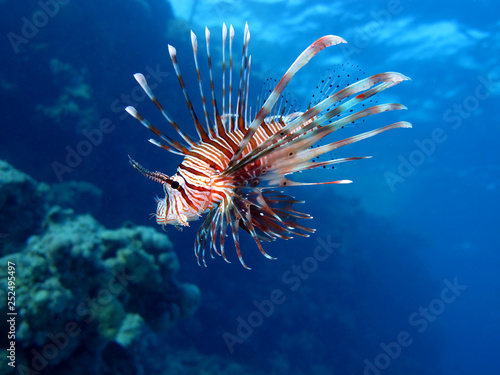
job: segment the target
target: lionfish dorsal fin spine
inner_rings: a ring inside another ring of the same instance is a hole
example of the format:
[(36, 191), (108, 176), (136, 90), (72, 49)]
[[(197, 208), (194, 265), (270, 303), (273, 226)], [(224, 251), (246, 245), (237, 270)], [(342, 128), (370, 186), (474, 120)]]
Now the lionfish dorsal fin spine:
[[(165, 110), (149, 86), (146, 79), (143, 74), (139, 73), (135, 73), (134, 77), (141, 87), (156, 106), (160, 111), (164, 117), (184, 140), (187, 143), (191, 146), (195, 146), (196, 144), (187, 134), (182, 131), (176, 122), (172, 120), (171, 116)], [(140, 121), (133, 112), (131, 113), (127, 108), (126, 109), (132, 116), (137, 118)], [(152, 131), (158, 135), (152, 128), (148, 127), (148, 129)], [(134, 107), (129, 107), (131, 108), (137, 113)]]
[(149, 139), (148, 141), (154, 145), (165, 150), (178, 155), (183, 156), (186, 154), (181, 152), (180, 152), (154, 139)]
[(215, 120), (214, 129), (209, 125), (208, 114), (206, 107), (206, 101), (203, 93), (201, 76), (196, 56), (197, 52), (197, 44), (196, 35), (191, 31), (191, 35), (196, 69), (197, 71), (200, 93), (208, 129), (211, 135), (210, 139), (202, 142), (206, 144), (210, 144), (226, 154), (226, 158), (230, 158), (238, 146), (231, 139), (228, 135), (224, 127), (219, 113), (217, 107), (215, 96), (212, 72), (212, 67), (210, 55), (210, 33), (207, 27), (206, 29), (206, 42), (211, 91), (213, 108)]
[(180, 85), (182, 91), (187, 105), (194, 124), (199, 137), (201, 141), (205, 142), (209, 139), (208, 135), (202, 126), (197, 117), (195, 111), (194, 113), (193, 105), (191, 101), (181, 74), (179, 65), (178, 64), (176, 54), (176, 50), (172, 45), (168, 45), (169, 54)]
[(251, 58), (251, 54), (248, 59), (248, 65), (246, 81), (247, 83), (246, 88), (246, 92), (244, 93), (245, 97), (245, 102), (244, 115), (245, 123), (250, 123), (249, 115), (248, 110), (248, 99), (250, 82), (250, 78)]
[(221, 138), (225, 141), (232, 152), (233, 153), (237, 150), (238, 146), (229, 136), (223, 126), (222, 121), (220, 115), (217, 110), (216, 115), (217, 125), (219, 129), (219, 133), (220, 137)]
[[(236, 150), (237, 146), (227, 135), (227, 130), (219, 113), (215, 94), (215, 90), (212, 72), (212, 65), (210, 51), (210, 33), (207, 27), (206, 30), (206, 42), (208, 63), (209, 69), (210, 83), (212, 99), (214, 119), (214, 126), (216, 130), (218, 136), (224, 139), (232, 150), (232, 151)], [(225, 91), (224, 82), (224, 75), (225, 61), (223, 57), (223, 113), (224, 115), (224, 95)], [(224, 50), (223, 55), (224, 57)]]
[(164, 135), (161, 131), (151, 124), (148, 120), (138, 113), (138, 112), (133, 106), (129, 106), (125, 108), (128, 113), (139, 121), (144, 126), (149, 130), (164, 140), (172, 146), (172, 147), (167, 146), (158, 142), (154, 143), (155, 145), (175, 154), (186, 154), (187, 150), (184, 146), (178, 143), (174, 143), (168, 136)]
[[(207, 49), (207, 59), (209, 71), (210, 88), (211, 92), (212, 105), (213, 117), (214, 115), (213, 126), (216, 137), (221, 136), (221, 131), (223, 131), (220, 126), (219, 115), (217, 108), (217, 101), (216, 103), (214, 84), (212, 70), (212, 64), (210, 50), (210, 32), (208, 28), (209, 27), (205, 27), (206, 51)], [(207, 125), (208, 127), (208, 122)]]
[(203, 91), (201, 75), (198, 62), (197, 55), (198, 47), (197, 38), (194, 32), (191, 29), (191, 39), (194, 59), (198, 82), (202, 104), (205, 120), (207, 130), (210, 135), (212, 139), (215, 138), (215, 134), (209, 123), (209, 118), (206, 106), (206, 99)]
[(244, 96), (247, 75), (246, 73), (248, 66), (248, 47), (250, 38), (250, 34), (248, 29), (248, 25), (249, 24), (245, 23), (245, 29), (243, 39), (242, 53), (240, 73), (237, 100), (237, 109), (236, 113), (237, 117), (237, 124), (240, 131), (244, 132), (246, 129), (243, 113), (245, 105), (245, 94)]
[(232, 99), (232, 76), (233, 66), (232, 47), (234, 36), (234, 29), (232, 25), (230, 25), (229, 34), (229, 80), (228, 103), (228, 107), (227, 111), (222, 114), (229, 114), (228, 121), (228, 131), (234, 131), (232, 112), (233, 114)]
[(225, 52), (226, 44), (227, 32), (227, 28), (225, 23), (223, 23), (222, 34), (222, 113), (224, 114), (226, 113), (225, 100), (226, 93), (225, 80), (225, 75), (226, 65)]
[[(171, 152), (182, 155), (186, 155), (189, 153), (189, 149), (185, 147), (185, 146), (174, 140), (169, 137), (165, 137), (168, 139), (168, 143), (174, 148), (181, 152), (171, 151)], [(151, 139), (149, 139), (149, 141), (159, 147), (164, 148), (162, 144), (160, 144), (157, 140)]]
[(290, 81), (296, 73), (299, 70), (309, 62), (313, 57), (326, 48), (341, 43), (346, 43), (344, 39), (337, 36), (329, 35), (317, 40), (303, 51), (290, 67), (278, 83), (265, 102), (246, 131), (245, 135), (242, 140), (237, 151), (231, 160), (227, 168), (230, 169), (235, 165), (248, 144), (259, 127), (270, 112), (276, 102)]

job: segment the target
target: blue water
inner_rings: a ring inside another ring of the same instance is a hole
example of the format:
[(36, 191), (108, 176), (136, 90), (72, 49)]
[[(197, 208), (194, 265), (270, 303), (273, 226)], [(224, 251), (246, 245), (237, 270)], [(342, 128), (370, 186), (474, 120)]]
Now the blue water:
[[(293, 79), (289, 92), (306, 107), (320, 77), (336, 64), (351, 61), (369, 74), (398, 71), (412, 78), (380, 95), (384, 102), (404, 103), (409, 110), (366, 122), (370, 129), (400, 120), (410, 121), (414, 128), (394, 130), (340, 150), (337, 157), (373, 155), (372, 159), (343, 164), (339, 168), (315, 172), (303, 177), (312, 180), (352, 179), (354, 184), (296, 188), (290, 193), (307, 202), (299, 208), (315, 217), (308, 225), (318, 229), (310, 238), (276, 242), (265, 246), (277, 261), (264, 260), (249, 237), (242, 240), (250, 272), (243, 269), (232, 252), (232, 264), (209, 259), (207, 268), (198, 267), (191, 247), (199, 224), (195, 221), (182, 232), (166, 228), (181, 262), (180, 279), (199, 285), (203, 303), (197, 312), (152, 344), (151, 357), (166, 343), (179, 352), (194, 352), (251, 367), (255, 373), (332, 374), (499, 374), (500, 330), (500, 247), (498, 238), (500, 173), (499, 140), (500, 49), (499, 6), (494, 1), (278, 1), (195, 1), (113, 0), (80, 2), (67, 0), (44, 10), (41, 3), (4, 2), (1, 7), (2, 53), (0, 76), (2, 111), (0, 157), (41, 182), (89, 181), (103, 190), (102, 204), (91, 213), (103, 224), (114, 229), (128, 222), (156, 227), (148, 215), (155, 210), (153, 196), (162, 194), (161, 187), (141, 177), (128, 165), (128, 154), (149, 168), (172, 174), (181, 159), (147, 143), (150, 134), (122, 110), (130, 101), (164, 129), (161, 117), (137, 89), (133, 74), (140, 71), (159, 83), (156, 91), (170, 114), (191, 134), (195, 133), (167, 53), (167, 43), (176, 46), (183, 74), (196, 105), (199, 101), (188, 30), (193, 29), (202, 43), (205, 25), (211, 29), (213, 46), (219, 46), (222, 22), (234, 25), (238, 55), (245, 21), (250, 25), (252, 64), (251, 98), (257, 96), (266, 77), (280, 78), (299, 53), (317, 38), (327, 34), (341, 35), (350, 45), (332, 47), (320, 53)], [(100, 129), (103, 138), (70, 167), (67, 158), (90, 131)], [(364, 131), (362, 124), (346, 130), (346, 137)], [(336, 244), (330, 255), (321, 244), (329, 241)], [(325, 259), (311, 263), (321, 251)], [(214, 65), (221, 57), (213, 52)]]

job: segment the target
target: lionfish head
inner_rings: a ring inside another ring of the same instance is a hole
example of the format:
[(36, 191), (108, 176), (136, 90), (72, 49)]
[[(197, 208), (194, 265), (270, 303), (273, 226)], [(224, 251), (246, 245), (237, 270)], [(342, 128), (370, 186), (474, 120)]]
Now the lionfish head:
[(181, 226), (187, 226), (187, 216), (180, 212), (176, 213), (173, 207), (179, 207), (178, 202), (177, 202), (180, 198), (180, 194), (179, 189), (181, 185), (175, 178), (171, 178), (166, 174), (159, 172), (151, 172), (138, 163), (129, 156), (130, 164), (138, 171), (146, 177), (154, 181), (161, 183), (165, 194), (165, 198), (154, 197), (157, 204), (156, 214), (155, 215), (157, 223), (164, 226), (170, 224), (177, 227)]
[(181, 226), (188, 226), (188, 218), (187, 213), (183, 213), (182, 210), (183, 205), (181, 203), (180, 205), (181, 195), (179, 191), (180, 183), (173, 179), (169, 179), (165, 182), (157, 181), (162, 183), (165, 196), (163, 199), (156, 197), (154, 198), (157, 203), (156, 215), (155, 215), (157, 224), (164, 225), (174, 225), (177, 229), (181, 229)]

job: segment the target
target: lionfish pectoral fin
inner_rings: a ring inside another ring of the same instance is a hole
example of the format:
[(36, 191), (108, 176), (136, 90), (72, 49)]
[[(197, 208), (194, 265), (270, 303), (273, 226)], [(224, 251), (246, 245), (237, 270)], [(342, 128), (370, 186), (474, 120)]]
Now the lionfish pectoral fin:
[(220, 220), (221, 213), (218, 209), (215, 213), (214, 218), (210, 226), (210, 233), (209, 231), (210, 239), (210, 254), (212, 259), (216, 258), (213, 254), (214, 251), (217, 256), (222, 256), (222, 253), (218, 251), (216, 244), (217, 236), (217, 232), (216, 228), (217, 224)]
[[(195, 253), (199, 265), (206, 266), (205, 257), (205, 249), (207, 245), (207, 241), (209, 242), (211, 258), (214, 258), (213, 251), (217, 255), (221, 256), (228, 263), (230, 263), (226, 256), (224, 246), (226, 231), (228, 222), (227, 215), (226, 206), (223, 202), (211, 210), (201, 225), (198, 231), (195, 242)], [(217, 248), (216, 241), (218, 233), (220, 237), (220, 252)]]
[(271, 93), (261, 108), (248, 128), (237, 150), (228, 165), (228, 170), (235, 166), (242, 153), (258, 129), (263, 124), (264, 120), (269, 114), (288, 84), (296, 73), (312, 59), (313, 57), (326, 48), (332, 46), (342, 43), (347, 43), (344, 39), (340, 37), (332, 35), (328, 35), (322, 37), (314, 42), (301, 53), (283, 76), (275, 88)]
[(241, 252), (241, 250), (239, 240), (239, 223), (241, 218), (239, 214), (233, 205), (232, 207), (230, 207), (231, 212), (230, 215), (230, 223), (233, 240), (235, 245), (238, 258), (242, 266), (247, 269), (250, 270), (251, 268), (247, 266), (243, 259)]
[[(262, 203), (253, 204), (248, 200), (248, 196), (244, 197), (236, 194), (233, 198), (234, 206), (238, 213), (240, 218), (239, 223), (242, 223), (241, 228), (248, 232), (252, 237), (257, 245), (260, 251), (266, 258), (271, 259), (276, 259), (265, 252), (262, 246), (254, 225), (254, 216), (257, 216), (252, 213), (252, 208), (257, 207), (263, 206)], [(269, 208), (266, 203), (267, 208), (269, 213)], [(237, 189), (235, 193), (238, 191)]]
[[(220, 243), (221, 251), (220, 251), (223, 258), (227, 263), (231, 263), (227, 258), (225, 252), (225, 239), (227, 236), (227, 228), (229, 224), (230, 218), (229, 213), (227, 210), (223, 210), (221, 213), (220, 223), (219, 228), (220, 226)], [(222, 202), (221, 206), (225, 207), (225, 202)]]
[(246, 188), (235, 189), (235, 196), (233, 197), (234, 207), (234, 211), (233, 215), (239, 220), (235, 223), (231, 222), (233, 231), (233, 237), (237, 238), (236, 230), (240, 227), (249, 233), (253, 238), (262, 254), (269, 259), (277, 259), (268, 254), (262, 247), (261, 241), (273, 241), (278, 238), (283, 239), (291, 239), (293, 234), (304, 236), (308, 236), (316, 230), (300, 225), (296, 220), (311, 218), (310, 215), (304, 214), (294, 209), (293, 204), (302, 202), (296, 200), (292, 197), (284, 195), (279, 192), (271, 190), (263, 192), (260, 188)]
[[(404, 105), (392, 103), (377, 105), (353, 113), (349, 112), (354, 106), (387, 89), (409, 78), (399, 73), (389, 72), (374, 75), (357, 82), (331, 95), (316, 105), (300, 115), (290, 120), (282, 130), (274, 134), (232, 165), (228, 166), (224, 173), (229, 174), (279, 149), (281, 150), (285, 147), (292, 151), (303, 150), (308, 148), (329, 134), (349, 124), (368, 116), (387, 111), (407, 109)], [(325, 124), (329, 119), (349, 113), (333, 122)], [(329, 107), (346, 99), (346, 101), (332, 109)], [(278, 158), (269, 156), (270, 160), (278, 160)]]

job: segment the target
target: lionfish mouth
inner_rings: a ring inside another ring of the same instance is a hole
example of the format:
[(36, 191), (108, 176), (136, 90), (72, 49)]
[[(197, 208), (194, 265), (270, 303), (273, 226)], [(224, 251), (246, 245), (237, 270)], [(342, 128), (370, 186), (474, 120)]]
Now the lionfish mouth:
[[(166, 193), (168, 188), (176, 191), (163, 200), (158, 199), (157, 222), (163, 225), (171, 223), (178, 227), (207, 213), (195, 239), (195, 253), (199, 264), (206, 266), (205, 251), (208, 246), (212, 258), (217, 254), (229, 263), (225, 248), (226, 233), (229, 226), (241, 265), (249, 269), (242, 257), (239, 236), (239, 228), (250, 234), (262, 254), (270, 259), (276, 259), (266, 253), (261, 243), (282, 239), (290, 239), (295, 235), (308, 236), (315, 231), (302, 225), (298, 221), (312, 217), (296, 210), (293, 205), (301, 202), (277, 190), (289, 186), (351, 183), (347, 179), (325, 182), (308, 183), (293, 181), (284, 177), (299, 172), (365, 158), (361, 157), (328, 158), (332, 151), (392, 129), (412, 127), (410, 123), (401, 121), (313, 148), (333, 132), (363, 121), (367, 117), (389, 111), (407, 109), (403, 105), (395, 103), (373, 104), (372, 100), (375, 95), (409, 78), (399, 73), (391, 72), (377, 74), (340, 86), (335, 75), (322, 84), (322, 88), (304, 112), (296, 111), (286, 99), (285, 89), (296, 73), (320, 52), (329, 47), (345, 43), (344, 39), (331, 35), (323, 36), (307, 47), (297, 58), (258, 108), (253, 115), (248, 105), (251, 58), (249, 51), (250, 33), (246, 24), (243, 39), (243, 48), (237, 90), (233, 86), (233, 49), (234, 29), (222, 25), (222, 86), (216, 90), (210, 52), (210, 33), (207, 27), (205, 33), (211, 103), (207, 105), (198, 60), (198, 44), (196, 35), (191, 31), (191, 41), (205, 122), (203, 126), (196, 113), (178, 65), (176, 49), (169, 45), (168, 51), (198, 137), (194, 140), (177, 124), (160, 103), (142, 74), (138, 73), (134, 77), (180, 138), (176, 140), (166, 135), (130, 106), (125, 110), (163, 141), (149, 140), (154, 145), (184, 158), (173, 178), (159, 172), (151, 172), (129, 157), (131, 165), (144, 176), (163, 185)], [(218, 99), (215, 91), (221, 89), (222, 96)], [(227, 60), (225, 44), (230, 46)]]

